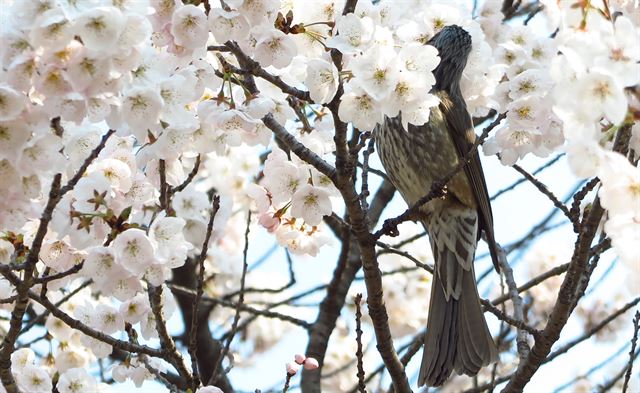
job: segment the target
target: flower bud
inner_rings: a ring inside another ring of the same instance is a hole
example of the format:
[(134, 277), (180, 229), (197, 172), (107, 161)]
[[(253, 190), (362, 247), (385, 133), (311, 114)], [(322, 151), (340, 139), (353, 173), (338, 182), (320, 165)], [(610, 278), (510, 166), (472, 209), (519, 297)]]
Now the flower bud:
[(304, 364), (304, 368), (307, 370), (313, 370), (318, 368), (319, 367), (319, 363), (318, 362), (315, 358), (309, 357), (305, 359)]
[(286, 370), (288, 375), (295, 375), (297, 372), (299, 368), (299, 366), (295, 363), (291, 363), (291, 362), (286, 364)]
[(305, 356), (301, 354), (296, 354), (294, 358), (295, 358), (295, 362), (300, 365), (303, 365), (306, 359), (307, 359), (306, 356)]

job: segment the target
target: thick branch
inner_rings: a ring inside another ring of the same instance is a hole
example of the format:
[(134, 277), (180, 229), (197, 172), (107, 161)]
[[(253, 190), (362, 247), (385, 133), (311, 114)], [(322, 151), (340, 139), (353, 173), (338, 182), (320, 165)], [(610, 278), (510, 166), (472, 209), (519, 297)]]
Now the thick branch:
[[(583, 280), (582, 275), (587, 274), (588, 262), (591, 255), (591, 245), (595, 237), (600, 222), (604, 213), (597, 197), (590, 209), (585, 214), (575, 246), (573, 255), (548, 322), (540, 336), (536, 338), (535, 344), (527, 358), (519, 364), (518, 369), (502, 392), (518, 392), (522, 391), (533, 375), (544, 361), (550, 352), (552, 346), (559, 338), (560, 334), (579, 299), (584, 291), (580, 291), (580, 284)], [(630, 132), (630, 127), (625, 126), (619, 130), (614, 146), (614, 151), (627, 152)]]

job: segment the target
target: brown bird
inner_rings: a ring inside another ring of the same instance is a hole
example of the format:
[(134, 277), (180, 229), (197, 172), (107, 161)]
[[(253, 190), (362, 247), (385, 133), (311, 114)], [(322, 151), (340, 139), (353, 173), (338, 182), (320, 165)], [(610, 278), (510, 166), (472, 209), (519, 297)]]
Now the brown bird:
[[(455, 369), (458, 374), (476, 375), (481, 368), (497, 360), (497, 351), (481, 308), (474, 270), (474, 259), (477, 242), (484, 230), (492, 258), (497, 270), (497, 247), (494, 237), (492, 212), (478, 152), (470, 155), (470, 162), (447, 183), (444, 197), (432, 200), (421, 207), (419, 217), (428, 232), (435, 263), (423, 357), (418, 381), (419, 385), (441, 386)], [(472, 122), (460, 90), (460, 81), (472, 46), (471, 37), (463, 28), (454, 25), (445, 27), (428, 42), (438, 49), (441, 61), (434, 71), (436, 82), (431, 92), (439, 97), (440, 104), (431, 110), (429, 121), (423, 126), (409, 125), (409, 130), (404, 130), (399, 117), (388, 119), (376, 128), (375, 135), (378, 151), (386, 173), (406, 202), (411, 206), (428, 193), (433, 181), (438, 180), (457, 166), (461, 158), (467, 155), (476, 139)]]

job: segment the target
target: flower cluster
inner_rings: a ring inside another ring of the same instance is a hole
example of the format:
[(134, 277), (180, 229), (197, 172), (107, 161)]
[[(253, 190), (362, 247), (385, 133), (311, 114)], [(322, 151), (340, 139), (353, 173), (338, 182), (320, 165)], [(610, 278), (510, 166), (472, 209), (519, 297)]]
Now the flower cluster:
[[(12, 366), (11, 371), (15, 376), (18, 386), (21, 390), (36, 393), (46, 393), (51, 392), (53, 387), (52, 378), (55, 370), (49, 366), (42, 367), (35, 364), (36, 357), (34, 352), (28, 348), (24, 348), (16, 351), (11, 355)], [(72, 367), (65, 370), (59, 370), (60, 374), (56, 376), (56, 389), (62, 393), (73, 393), (89, 391), (104, 393), (111, 392), (109, 386), (103, 383), (98, 383), (84, 368), (78, 367)]]
[[(488, 155), (499, 153), (501, 162), (506, 165), (512, 165), (519, 159), (530, 153), (540, 157), (546, 157), (565, 142), (560, 121), (552, 112), (552, 101), (549, 97), (553, 86), (549, 64), (556, 51), (556, 42), (552, 39), (535, 34), (532, 27), (524, 26), (497, 25), (501, 28), (493, 37), (495, 63), (490, 70), (498, 82), (491, 97), (495, 108), (499, 113), (508, 113), (495, 135), (484, 144), (484, 153)], [(494, 14), (483, 15), (481, 23), (486, 27), (497, 26), (490, 22), (495, 18)], [(495, 1), (484, 4), (483, 9), (496, 9)]]
[(315, 358), (311, 357), (307, 357), (301, 354), (296, 354), (294, 358), (294, 362), (287, 363), (286, 365), (287, 375), (295, 375), (300, 367), (298, 366), (303, 366), (304, 369), (311, 370), (317, 369), (319, 367), (318, 362)]
[[(637, 86), (640, 81), (640, 54), (637, 49), (640, 44), (640, 30), (627, 15), (614, 15), (600, 12), (592, 5), (583, 10), (567, 7), (561, 9), (560, 29), (556, 40), (561, 54), (553, 58), (551, 75), (555, 83), (553, 91), (554, 113), (562, 120), (564, 133), (568, 142), (566, 149), (570, 166), (577, 176), (586, 177), (598, 176), (603, 181), (599, 193), (602, 206), (608, 210), (608, 219), (605, 225), (605, 230), (618, 254), (634, 271), (640, 256), (637, 245), (640, 240), (640, 170), (619, 153), (611, 151), (618, 132), (621, 128), (630, 127), (635, 120), (628, 113), (630, 104), (634, 105), (636, 113), (638, 104), (624, 93), (626, 87)], [(637, 120), (635, 130), (637, 134)]]
[[(555, 151), (566, 150), (573, 173), (582, 178), (598, 176), (603, 181), (599, 194), (609, 217), (605, 229), (619, 255), (633, 270), (640, 257), (636, 245), (640, 238), (640, 171), (619, 153), (610, 151), (619, 129), (630, 127), (633, 135), (631, 147), (637, 149), (638, 119), (629, 114), (638, 109), (637, 97), (625, 93), (625, 88), (637, 86), (640, 81), (640, 53), (636, 50), (640, 44), (640, 33), (624, 6), (619, 7), (620, 14), (598, 2), (575, 7), (571, 1), (548, 2), (551, 26), (558, 29), (553, 38), (539, 37), (530, 27), (502, 25), (499, 30), (490, 35), (494, 40), (496, 63), (502, 67), (501, 82), (497, 85), (493, 98), (498, 104), (496, 108), (499, 112), (507, 112), (507, 117), (494, 137), (490, 138), (484, 145), (484, 154), (499, 154), (503, 164), (511, 165), (529, 153), (544, 157)], [(481, 15), (487, 20), (482, 26), (489, 26), (494, 14), (488, 12)], [(495, 9), (495, 1), (485, 3), (484, 9)]]
[[(270, 232), (275, 232), (279, 244), (284, 245), (293, 253), (300, 254), (316, 255), (320, 246), (328, 242), (329, 238), (318, 227), (324, 215), (331, 215), (332, 209), (331, 195), (336, 195), (336, 191), (330, 179), (300, 159), (289, 161), (285, 152), (275, 146), (264, 163), (262, 185), (252, 184), (248, 190), (248, 194), (255, 202), (259, 215), (259, 223)], [(332, 144), (327, 142), (317, 148), (332, 151)]]

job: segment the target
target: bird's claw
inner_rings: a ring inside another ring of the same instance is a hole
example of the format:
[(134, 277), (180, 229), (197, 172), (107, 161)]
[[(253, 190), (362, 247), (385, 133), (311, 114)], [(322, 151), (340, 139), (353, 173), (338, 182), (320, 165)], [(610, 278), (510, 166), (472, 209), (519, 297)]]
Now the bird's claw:
[(399, 235), (397, 219), (386, 219), (383, 225), (383, 230), (388, 236), (395, 237)]

